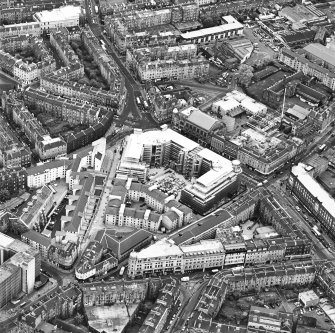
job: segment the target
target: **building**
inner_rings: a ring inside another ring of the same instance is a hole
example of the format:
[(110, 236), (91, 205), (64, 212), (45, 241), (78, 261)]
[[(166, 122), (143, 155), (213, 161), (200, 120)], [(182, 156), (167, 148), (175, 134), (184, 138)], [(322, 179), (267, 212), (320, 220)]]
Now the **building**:
[(21, 233), (21, 238), (22, 242), (26, 243), (40, 252), (42, 260), (47, 260), (48, 258), (48, 251), (51, 244), (51, 239), (34, 230), (30, 230), (26, 232), (22, 234)]
[(139, 250), (151, 243), (152, 238), (152, 234), (147, 231), (143, 230), (136, 230), (126, 233), (118, 232), (114, 229), (104, 229), (98, 231), (94, 239), (94, 240), (98, 242), (114, 256), (120, 262), (127, 258), (132, 251)]
[(61, 137), (51, 138), (49, 134), (42, 125), (27, 108), (15, 107), (12, 111), (12, 115), (14, 122), (20, 126), (24, 131), (28, 139), (35, 145), (35, 149), (40, 159), (43, 160), (51, 159), (64, 154), (67, 152), (67, 144)]
[(292, 167), (288, 182), (288, 187), (290, 188), (291, 192), (303, 205), (307, 206), (320, 224), (321, 228), (327, 232), (330, 237), (335, 238), (335, 231), (334, 227), (335, 219), (335, 201), (317, 181), (313, 177), (313, 167), (308, 167), (300, 162), (298, 165)]
[(195, 211), (201, 214), (204, 214), (210, 210), (213, 210), (224, 198), (237, 192), (239, 187), (239, 178), (238, 176), (242, 171), (239, 160), (230, 161), (208, 149), (204, 149), (198, 153), (200, 164), (209, 166), (211, 169), (196, 179), (194, 183), (188, 185), (182, 190), (181, 195), (180, 202), (190, 207)]
[(327, 18), (325, 14), (314, 6), (315, 5), (310, 4), (306, 5), (297, 4), (297, 5), (293, 7), (289, 6), (284, 7), (283, 9), (278, 12), (278, 15), (285, 18), (291, 22), (292, 23), (310, 24), (314, 24), (322, 22), (326, 20)]
[(156, 46), (144, 48), (128, 49), (127, 52), (126, 62), (128, 67), (133, 70), (141, 81), (149, 81), (158, 80), (163, 78), (174, 79), (188, 79), (207, 75), (209, 70), (209, 62), (202, 56), (197, 55), (197, 46), (194, 44), (184, 44), (186, 45), (170, 46)]
[(102, 282), (96, 283), (87, 283), (82, 285), (83, 300), (83, 304), (85, 307), (106, 305), (110, 305), (114, 303), (120, 304), (125, 302), (134, 303), (138, 303), (142, 301), (146, 298), (148, 291), (148, 282), (139, 282), (135, 283), (132, 281), (116, 281), (111, 284)]
[(46, 225), (46, 218), (48, 213), (51, 209), (54, 203), (54, 195), (52, 191), (48, 186), (45, 185), (39, 189), (32, 195), (29, 198), (24, 204), (20, 206), (16, 213), (19, 224), (20, 222), (26, 230), (29, 229), (40, 230), (41, 226)]
[(179, 36), (179, 32), (171, 27), (167, 28), (162, 31), (158, 29), (139, 31), (135, 31), (127, 27), (127, 23), (122, 20), (118, 18), (113, 18), (109, 16), (105, 16), (105, 26), (107, 35), (110, 37), (118, 51), (122, 54), (126, 54), (127, 49), (130, 48), (150, 46), (157, 45), (172, 45), (176, 44), (177, 38)]
[(63, 27), (79, 26), (79, 19), (82, 13), (81, 7), (69, 5), (51, 10), (47, 10), (35, 13), (33, 16), (34, 21), (38, 22), (42, 31), (46, 31), (48, 32), (52, 29)]
[(287, 263), (271, 266), (240, 270), (223, 270), (213, 276), (207, 283), (189, 319), (188, 328), (193, 329), (200, 333), (204, 333), (209, 331), (216, 332), (237, 332), (241, 333), (254, 332), (263, 332), (266, 326), (267, 332), (280, 332), (287, 333), (292, 332), (293, 316), (285, 311), (262, 308), (251, 306), (248, 327), (219, 323), (214, 320), (221, 308), (227, 294), (237, 291), (261, 290), (261, 288), (267, 288), (275, 286), (284, 286), (288, 285), (295, 286), (307, 285), (317, 278), (317, 268), (311, 261), (303, 263), (295, 264)]
[(107, 273), (111, 269), (117, 267), (118, 263), (118, 260), (109, 254), (103, 256), (104, 249), (101, 244), (96, 241), (91, 241), (86, 248), (84, 252), (81, 257), (80, 262), (75, 271), (76, 278), (80, 280), (85, 280), (92, 277), (97, 276), (102, 276)]
[(58, 179), (62, 179), (66, 177), (66, 172), (68, 168), (72, 165), (73, 161), (71, 160), (64, 159), (62, 160), (56, 160), (39, 164), (33, 167), (27, 169), (27, 186), (30, 188), (38, 188), (48, 184)]
[(312, 290), (310, 290), (303, 292), (299, 293), (298, 300), (299, 298), (299, 300), (305, 308), (316, 306), (318, 305), (320, 300), (318, 295)]
[(147, 177), (147, 168), (150, 166), (160, 166), (165, 165), (169, 167), (189, 179), (197, 178), (193, 184), (188, 186), (182, 190), (181, 199), (182, 203), (203, 214), (221, 200), (229, 193), (234, 193), (238, 188), (238, 175), (241, 171), (238, 161), (232, 162), (213, 152), (207, 149), (202, 148), (199, 144), (168, 128), (165, 124), (160, 131), (143, 132), (139, 130), (130, 136), (119, 164), (117, 173), (130, 176), (144, 182)]
[(29, 87), (25, 90), (24, 99), (28, 106), (32, 106), (41, 111), (68, 122), (73, 125), (83, 124), (92, 125), (96, 124), (103, 116), (109, 112), (106, 107), (96, 106), (92, 103), (87, 103), (89, 102), (63, 98), (63, 97), (48, 93), (40, 89), (36, 89)]
[[(279, 56), (279, 60), (297, 71), (302, 71), (306, 75), (316, 77), (320, 81), (326, 86), (335, 91), (335, 75), (334, 71), (327, 68), (309, 60), (306, 57), (288, 49), (282, 48)], [(325, 54), (320, 54), (321, 57), (325, 57)]]
[(325, 46), (318, 43), (311, 43), (303, 48), (307, 55), (312, 61), (316, 61), (323, 64), (323, 66), (332, 71), (333, 73), (335, 70), (335, 56), (333, 50)]
[(75, 235), (62, 232), (57, 232), (56, 237), (52, 239), (48, 251), (48, 261), (61, 268), (66, 270), (70, 270), (73, 266), (78, 257), (79, 238), (78, 235)]
[[(188, 224), (192, 217), (192, 210), (184, 205), (173, 199), (163, 192), (154, 187), (135, 182), (131, 179), (127, 179), (125, 186), (120, 185), (114, 186), (110, 194), (110, 200), (106, 210), (105, 221), (107, 227), (112, 225), (125, 226), (140, 229), (145, 229), (153, 232), (157, 232), (162, 230), (169, 232), (184, 225)], [(143, 201), (149, 207), (145, 209), (137, 209), (125, 206), (126, 197), (135, 202)]]
[(12, 195), (17, 194), (26, 189), (27, 183), (27, 174), (25, 169), (22, 169), (17, 167), (15, 168), (7, 169), (3, 169), (0, 173), (0, 185), (1, 189), (7, 189), (11, 196)]
[(40, 253), (28, 245), (18, 240), (16, 240), (4, 234), (0, 233), (0, 302), (0, 306), (2, 307), (12, 300), (16, 298), (21, 291), (27, 294), (31, 293), (34, 288), (35, 279), (40, 273)]
[(75, 175), (71, 189), (72, 193), (68, 197), (68, 204), (66, 207), (65, 215), (61, 216), (61, 230), (70, 233), (82, 236), (87, 229), (90, 222), (95, 213), (97, 203), (100, 198), (102, 191), (102, 184), (100, 184), (100, 177), (88, 173), (82, 172)]
[(274, 136), (270, 137), (251, 128), (249, 128), (241, 133), (241, 135), (230, 140), (239, 147), (237, 155), (237, 159), (250, 168), (257, 171), (262, 174), (267, 175), (272, 173), (283, 165), (288, 160), (296, 155), (297, 149), (297, 145), (284, 139), (281, 139)]
[(12, 36), (28, 35), (27, 34), (35, 36), (39, 36), (42, 34), (43, 30), (40, 23), (38, 22), (30, 22), (26, 23), (23, 23), (6, 25), (2, 25), (0, 28), (0, 39)]
[(243, 25), (236, 20), (236, 19), (231, 16), (223, 16), (222, 19), (223, 24), (221, 25), (209, 28), (205, 28), (198, 30), (188, 32), (180, 34), (183, 41), (198, 44), (203, 44), (217, 40), (227, 39), (235, 36), (239, 36), (243, 34)]
[(31, 305), (31, 307), (24, 312), (21, 319), (18, 323), (20, 332), (32, 332), (37, 329), (42, 322), (50, 321), (56, 318), (60, 318), (64, 319), (73, 317), (80, 308), (82, 303), (82, 294), (80, 288), (71, 284), (69, 286), (62, 288), (58, 288), (52, 293), (41, 298), (39, 302)]
[(180, 290), (177, 281), (172, 279), (166, 283), (160, 292), (154, 306), (149, 313), (146, 318), (139, 330), (139, 333), (146, 333), (151, 332), (160, 333), (163, 329), (170, 311), (175, 306), (177, 301), (179, 298)]
[(251, 306), (249, 313), (248, 326), (248, 332), (259, 332), (260, 329), (264, 329), (269, 333), (273, 332), (288, 333), (292, 332), (293, 324), (293, 313), (289, 313), (284, 311), (262, 308), (264, 307)]

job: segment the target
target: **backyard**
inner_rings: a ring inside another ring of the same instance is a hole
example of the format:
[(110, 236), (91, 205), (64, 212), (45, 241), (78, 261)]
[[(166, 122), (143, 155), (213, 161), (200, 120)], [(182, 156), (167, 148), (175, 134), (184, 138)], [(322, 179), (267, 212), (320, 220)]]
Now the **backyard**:
[(83, 64), (84, 68), (85, 76), (77, 81), (80, 83), (88, 85), (97, 88), (101, 88), (108, 91), (109, 89), (108, 83), (106, 81), (102, 76), (99, 67), (92, 57), (88, 52), (80, 40), (72, 41), (69, 43)]

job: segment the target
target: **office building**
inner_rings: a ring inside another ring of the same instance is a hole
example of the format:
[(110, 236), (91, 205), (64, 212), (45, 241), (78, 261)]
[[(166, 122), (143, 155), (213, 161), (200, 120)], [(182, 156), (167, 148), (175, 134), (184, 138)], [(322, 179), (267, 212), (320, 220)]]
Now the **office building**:
[(41, 259), (39, 251), (20, 241), (0, 233), (0, 302), (0, 307), (2, 307), (12, 300), (16, 298), (21, 291), (27, 294), (31, 293), (34, 288), (35, 279), (40, 273), (40, 264)]

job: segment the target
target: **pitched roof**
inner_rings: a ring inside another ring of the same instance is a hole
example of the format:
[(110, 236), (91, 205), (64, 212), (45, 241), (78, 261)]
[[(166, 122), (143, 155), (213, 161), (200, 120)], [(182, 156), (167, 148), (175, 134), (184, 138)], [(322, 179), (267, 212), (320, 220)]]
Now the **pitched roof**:
[(47, 247), (51, 244), (51, 240), (47, 237), (35, 231), (31, 230), (29, 230), (21, 235), (21, 237), (24, 237), (32, 241), (40, 244), (43, 246)]
[(133, 232), (125, 233), (117, 232), (116, 230), (112, 229), (99, 230), (95, 237), (96, 242), (100, 242), (103, 247), (109, 249), (117, 258), (123, 255), (135, 247), (140, 243), (146, 240), (152, 238), (152, 234), (149, 232), (143, 229), (131, 231)]
[(188, 121), (194, 124), (199, 127), (203, 128), (204, 130), (209, 131), (217, 121), (216, 119), (199, 110), (194, 110), (188, 118)]

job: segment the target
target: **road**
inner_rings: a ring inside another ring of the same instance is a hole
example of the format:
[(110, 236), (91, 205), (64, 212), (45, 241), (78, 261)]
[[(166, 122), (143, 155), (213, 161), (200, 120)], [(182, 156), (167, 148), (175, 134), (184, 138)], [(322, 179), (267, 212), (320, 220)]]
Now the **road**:
[(173, 324), (170, 330), (170, 332), (177, 333), (182, 332), (182, 329), (185, 325), (187, 320), (191, 315), (193, 311), (199, 300), (203, 290), (207, 285), (208, 284), (208, 280), (202, 281), (200, 280), (197, 288), (193, 288), (194, 291), (190, 298), (189, 298), (181, 308), (177, 316), (178, 320)]

